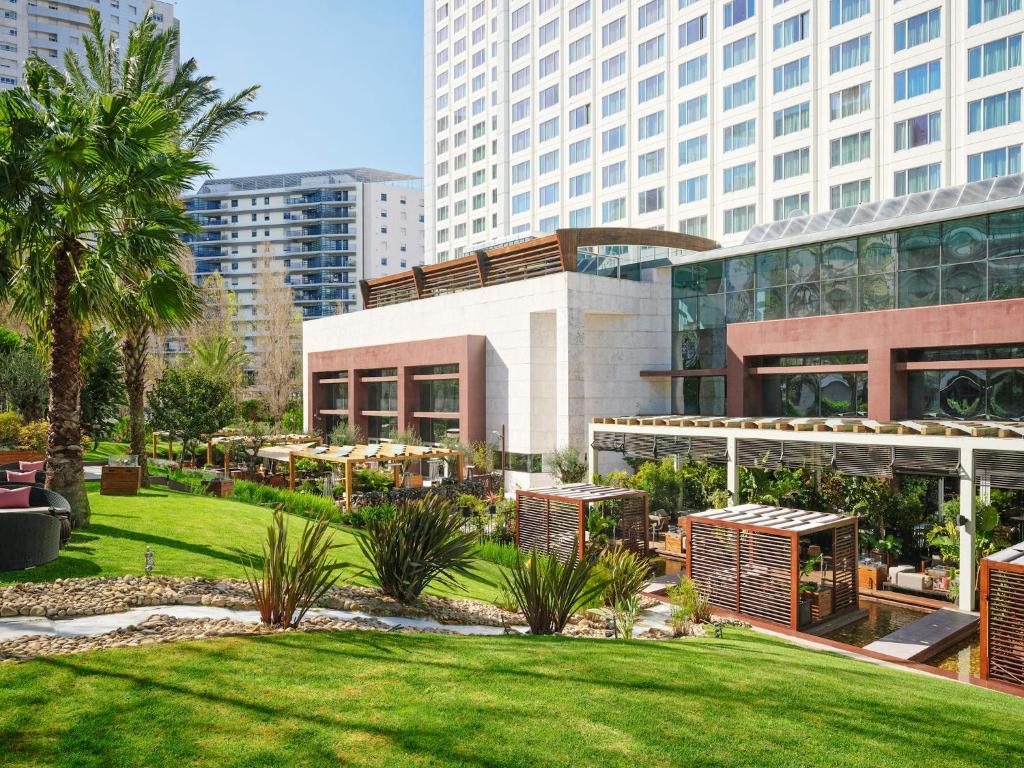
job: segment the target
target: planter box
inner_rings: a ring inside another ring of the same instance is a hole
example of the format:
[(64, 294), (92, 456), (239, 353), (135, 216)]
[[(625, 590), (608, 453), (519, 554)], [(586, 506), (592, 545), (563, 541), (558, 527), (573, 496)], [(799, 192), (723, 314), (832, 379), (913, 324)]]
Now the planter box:
[(882, 586), (887, 581), (888, 567), (884, 565), (875, 566), (862, 564), (858, 566), (858, 585), (860, 590), (881, 590)]
[(207, 487), (207, 494), (213, 496), (223, 498), (230, 497), (233, 493), (233, 480), (229, 479), (215, 479), (210, 481)]
[(46, 459), (45, 455), (36, 451), (30, 450), (12, 449), (10, 450), (0, 450), (0, 465), (4, 464), (15, 463), (22, 461), (41, 461)]
[(833, 594), (831, 589), (826, 589), (818, 592), (811, 593), (810, 599), (812, 610), (812, 616), (814, 621), (820, 621), (829, 616), (833, 613)]
[(141, 486), (141, 467), (119, 467), (103, 466), (101, 474), (101, 482), (100, 491), (101, 495), (137, 495)]
[(668, 552), (680, 554), (682, 553), (682, 534), (678, 533), (666, 532), (665, 537), (664, 549)]

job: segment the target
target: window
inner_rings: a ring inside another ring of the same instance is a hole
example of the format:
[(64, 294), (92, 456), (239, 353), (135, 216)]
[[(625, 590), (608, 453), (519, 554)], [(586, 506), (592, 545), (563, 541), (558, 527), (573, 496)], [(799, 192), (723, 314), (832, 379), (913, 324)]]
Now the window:
[(602, 152), (608, 152), (624, 147), (626, 134), (624, 124), (607, 130), (602, 133)]
[(569, 47), (569, 63), (571, 64), (590, 55), (590, 35), (588, 34), (572, 42)]
[(777, 23), (773, 27), (773, 42), (775, 51), (782, 48), (805, 39), (809, 30), (809, 12), (806, 11)]
[(570, 30), (574, 29), (590, 20), (591, 16), (591, 4), (590, 0), (586, 1), (570, 9), (568, 17), (568, 25)]
[(779, 181), (795, 177), (809, 172), (809, 148), (804, 148), (794, 150), (777, 155), (773, 158), (774, 180)]
[(842, 24), (860, 17), (870, 12), (870, 0), (830, 0), (830, 27), (835, 27)]
[(830, 168), (853, 163), (870, 158), (870, 131), (865, 131), (831, 140), (830, 145)]
[(573, 130), (590, 124), (590, 104), (586, 104), (569, 111), (569, 130)]
[(602, 62), (602, 82), (607, 82), (624, 74), (626, 69), (626, 57), (625, 53), (620, 53)]
[(941, 8), (936, 8), (897, 22), (894, 26), (894, 45), (897, 52), (929, 42), (941, 36)]
[(830, 47), (829, 51), (830, 63), (830, 75), (870, 62), (870, 33)]
[(830, 112), (830, 120), (836, 120), (862, 113), (871, 108), (871, 83), (867, 82), (831, 93), (829, 98)]
[(703, 160), (707, 158), (707, 135), (703, 135), (685, 140), (679, 143), (679, 165), (684, 165)]
[(695, 58), (687, 61), (679, 65), (679, 87), (683, 87), (705, 79), (707, 76), (707, 54), (703, 54)]
[(937, 189), (940, 185), (941, 163), (936, 163), (898, 171), (894, 175), (894, 195), (900, 196), (912, 193)]
[(587, 138), (573, 143), (569, 145), (569, 165), (585, 161), (590, 158), (591, 138)]
[(700, 215), (679, 221), (679, 231), (685, 234), (689, 234), (694, 236), (707, 237), (708, 233), (708, 219), (707, 215)]
[(773, 73), (773, 90), (776, 94), (799, 86), (809, 81), (809, 55), (799, 59), (774, 68)]
[(723, 89), (723, 109), (727, 110), (740, 107), (754, 101), (756, 97), (756, 76), (752, 76), (736, 83), (726, 85)]
[(513, 11), (511, 18), (511, 25), (513, 32), (528, 22), (530, 18), (530, 5), (528, 4)]
[(591, 226), (591, 207), (583, 208), (569, 211), (569, 224), (570, 228), (583, 228)]
[(559, 134), (559, 119), (557, 116), (542, 123), (538, 126), (539, 142), (542, 143), (558, 136)]
[(1021, 88), (1011, 91), (994, 95), (968, 103), (968, 132), (972, 133), (1015, 123), (1021, 121)]
[(723, 192), (728, 193), (753, 187), (756, 183), (756, 166), (755, 162), (749, 162), (724, 169), (723, 174)]
[(602, 188), (606, 188), (620, 184), (625, 183), (626, 179), (626, 165), (624, 160), (602, 167)]
[(558, 170), (559, 166), (559, 150), (556, 149), (538, 156), (538, 173), (541, 175)]
[(626, 25), (626, 18), (623, 16), (602, 26), (602, 45), (607, 46), (619, 41), (625, 37)]
[(756, 223), (755, 216), (756, 206), (752, 204), (724, 211), (723, 222), (723, 230), (724, 234), (732, 234), (748, 230)]
[(723, 139), (724, 151), (727, 152), (748, 146), (754, 143), (756, 136), (756, 119), (752, 118), (751, 119), (723, 128)]
[(756, 56), (756, 33), (755, 33), (723, 46), (723, 69), (729, 69), (751, 60)]
[(538, 64), (538, 78), (542, 79), (558, 71), (559, 65), (559, 51), (555, 51), (546, 55), (539, 59)]
[(513, 184), (525, 182), (530, 179), (530, 161), (529, 160), (513, 165), (511, 169), (511, 180)]
[(664, 0), (652, 0), (640, 6), (637, 13), (638, 25), (638, 29), (642, 29), (649, 25), (661, 20), (664, 16)]
[(638, 64), (642, 66), (652, 62), (663, 56), (664, 52), (664, 35), (659, 35), (638, 45)]
[(755, 0), (730, 0), (723, 5), (723, 27), (728, 28), (755, 16)]
[(708, 115), (707, 106), (707, 94), (702, 94), (701, 96), (695, 97), (679, 104), (679, 126), (684, 126), (700, 120), (706, 119)]
[(665, 153), (664, 149), (657, 149), (640, 155), (637, 162), (638, 170), (638, 177), (643, 177), (664, 171), (664, 157)]
[(1007, 37), (998, 39), (985, 44), (968, 50), (968, 80), (1004, 71), (1021, 65), (1021, 33)]
[(899, 101), (916, 97), (937, 90), (941, 87), (941, 60), (934, 60), (895, 73), (894, 80), (894, 100)]
[(556, 84), (538, 92), (538, 110), (543, 110), (558, 104), (559, 100), (559, 86)]
[(607, 117), (624, 110), (626, 105), (626, 92), (624, 88), (620, 90), (610, 93), (602, 97), (602, 116)]
[(810, 102), (804, 102), (799, 104), (776, 111), (773, 116), (773, 136), (777, 138), (809, 128)]
[(528, 34), (512, 42), (511, 51), (511, 57), (513, 61), (517, 60), (522, 57), (528, 54), (530, 50), (530, 39)]
[(514, 92), (528, 85), (530, 81), (530, 70), (528, 66), (512, 73), (511, 80), (511, 87), (513, 92)]
[(625, 202), (625, 198), (618, 198), (618, 199), (606, 201), (602, 203), (602, 223), (607, 223), (619, 220), (624, 219), (626, 214)]
[(830, 187), (830, 208), (835, 209), (855, 206), (870, 201), (870, 179), (863, 179)]
[(707, 199), (707, 174), (683, 180), (679, 182), (679, 204), (687, 204)]
[(971, 26), (998, 18), (1021, 9), (1021, 0), (968, 0), (968, 25)]
[(512, 211), (513, 215), (527, 211), (530, 209), (530, 192), (526, 191), (512, 196)]
[(638, 103), (642, 103), (661, 96), (664, 94), (664, 73), (659, 73), (642, 80), (638, 83)]
[(773, 206), (774, 220), (779, 221), (797, 215), (805, 215), (809, 210), (809, 193), (798, 193), (773, 200)]
[(896, 151), (914, 148), (932, 143), (941, 139), (941, 112), (937, 111), (931, 113), (896, 122), (894, 126), (894, 144)]
[(644, 116), (638, 119), (638, 140), (644, 140), (658, 135), (662, 133), (664, 129), (664, 111), (660, 111)]
[(707, 32), (707, 14), (694, 18), (680, 25), (679, 30), (679, 48), (681, 49), (706, 38)]
[(559, 183), (556, 182), (540, 187), (538, 191), (539, 203), (539, 208), (559, 202)]
[(571, 198), (590, 193), (591, 189), (591, 175), (589, 172), (569, 178), (569, 197)]
[(591, 71), (589, 68), (571, 76), (569, 80), (569, 96), (571, 98), (589, 91), (591, 87)]
[(639, 192), (638, 197), (638, 213), (642, 214), (654, 212), (664, 209), (664, 190), (662, 186), (652, 189)]
[(526, 98), (512, 104), (511, 115), (511, 119), (513, 123), (517, 122), (530, 116), (530, 99)]
[(512, 152), (515, 153), (527, 149), (530, 145), (530, 129), (512, 134), (511, 143)]
[(541, 26), (538, 30), (538, 46), (541, 47), (557, 39), (559, 34), (560, 24), (559, 19), (554, 19)]
[(968, 167), (968, 181), (975, 181), (1013, 174), (1021, 173), (1021, 145), (1018, 144), (969, 155), (967, 159)]

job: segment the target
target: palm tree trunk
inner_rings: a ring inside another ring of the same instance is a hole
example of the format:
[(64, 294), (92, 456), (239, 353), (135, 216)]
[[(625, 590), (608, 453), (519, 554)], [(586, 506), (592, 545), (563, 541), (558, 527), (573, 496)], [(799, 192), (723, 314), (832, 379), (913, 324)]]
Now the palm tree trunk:
[(82, 341), (81, 327), (72, 314), (70, 304), (70, 290), (76, 278), (75, 261), (81, 247), (77, 242), (72, 242), (60, 250), (55, 259), (53, 302), (48, 320), (51, 337), (51, 362), (49, 374), (48, 453), (46, 487), (64, 496), (70, 502), (72, 523), (75, 528), (88, 526), (90, 519), (90, 507), (85, 487), (83, 470), (80, 411), (80, 394), (82, 383), (80, 354)]
[(138, 457), (141, 473), (142, 484), (148, 487), (148, 465), (145, 429), (144, 400), (147, 356), (148, 352), (148, 328), (141, 327), (130, 331), (125, 336), (122, 345), (125, 384), (128, 403), (129, 429), (129, 453), (134, 454)]

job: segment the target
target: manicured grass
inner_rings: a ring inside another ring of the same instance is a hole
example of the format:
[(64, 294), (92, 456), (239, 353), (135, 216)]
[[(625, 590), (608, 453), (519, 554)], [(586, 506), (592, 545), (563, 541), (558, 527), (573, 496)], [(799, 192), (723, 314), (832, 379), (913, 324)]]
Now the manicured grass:
[[(155, 486), (136, 497), (100, 496), (92, 483), (90, 495), (92, 522), (88, 528), (73, 533), (71, 540), (55, 561), (31, 570), (0, 573), (0, 584), (24, 581), (49, 581), (59, 578), (135, 574), (143, 574), (147, 544), (155, 553), (155, 575), (242, 578), (245, 553), (259, 553), (272, 513), (266, 508), (230, 500), (181, 494)], [(492, 602), (499, 592), (500, 568), (493, 563), (477, 560), (475, 578), (465, 582), (466, 592), (447, 593)], [(337, 558), (361, 568), (367, 566), (349, 530), (337, 528), (334, 535), (336, 543), (349, 545), (337, 551)], [(302, 518), (292, 517), (292, 524), (297, 532), (305, 522)], [(368, 578), (363, 574), (354, 583), (369, 584)]]
[[(129, 453), (129, 447), (127, 443), (108, 441), (99, 441), (95, 448), (91, 442), (86, 444), (82, 460), (89, 461), (103, 461), (113, 455), (124, 455)], [(167, 444), (165, 440), (159, 440), (157, 447), (157, 457), (166, 459), (167, 451)], [(147, 451), (152, 451), (152, 443), (150, 439), (147, 443)], [(181, 448), (178, 444), (175, 453), (176, 457)]]
[(714, 766), (886, 768), (1020, 765), (1024, 700), (800, 648), (747, 631), (727, 629), (725, 639), (662, 643), (534, 638), (458, 638), (377, 633), (291, 634), (259, 639), (235, 638), (56, 657), (0, 668), (5, 707), (0, 708), (0, 752), (5, 766), (339, 766)]

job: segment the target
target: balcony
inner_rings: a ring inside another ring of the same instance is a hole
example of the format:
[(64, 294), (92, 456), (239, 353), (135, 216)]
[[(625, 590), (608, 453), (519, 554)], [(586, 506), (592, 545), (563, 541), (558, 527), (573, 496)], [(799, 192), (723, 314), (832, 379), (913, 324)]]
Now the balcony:
[(223, 255), (220, 247), (202, 246), (198, 246), (194, 248), (194, 254), (197, 258), (212, 257), (219, 257)]
[(341, 192), (321, 191), (319, 192), (289, 197), (285, 198), (285, 204), (290, 205), (299, 205), (326, 202), (346, 202), (350, 200), (349, 192)]
[(216, 232), (208, 232), (210, 233), (188, 234), (182, 236), (182, 241), (186, 243), (219, 241), (222, 239), (220, 233)]
[(349, 297), (347, 289), (337, 288), (324, 288), (320, 289), (299, 291), (295, 293), (295, 300), (302, 302), (311, 302), (347, 300)]
[(221, 264), (218, 262), (205, 262), (196, 264), (196, 274), (202, 275), (222, 272), (221, 271)]
[(185, 204), (185, 209), (190, 211), (220, 210), (220, 200), (207, 200), (196, 198), (187, 200)]

